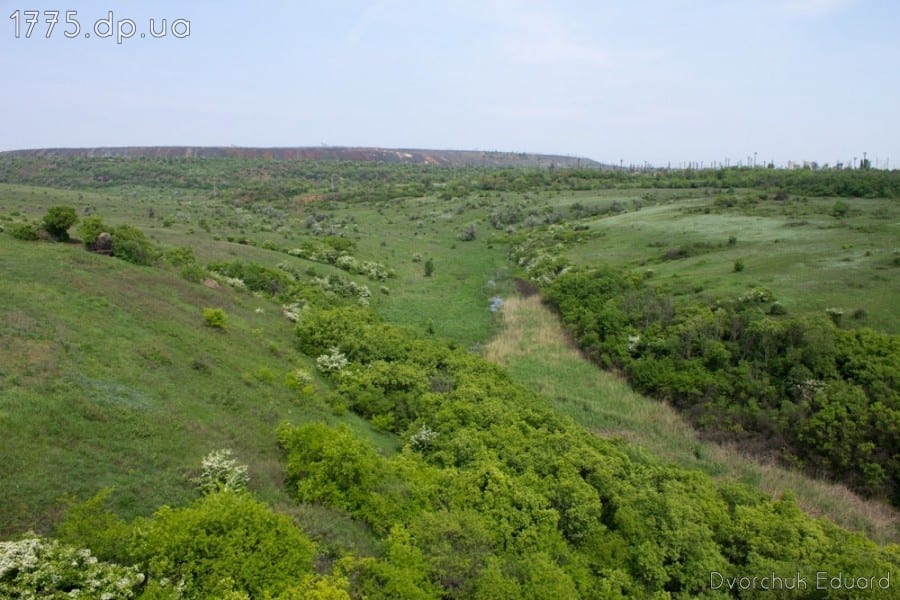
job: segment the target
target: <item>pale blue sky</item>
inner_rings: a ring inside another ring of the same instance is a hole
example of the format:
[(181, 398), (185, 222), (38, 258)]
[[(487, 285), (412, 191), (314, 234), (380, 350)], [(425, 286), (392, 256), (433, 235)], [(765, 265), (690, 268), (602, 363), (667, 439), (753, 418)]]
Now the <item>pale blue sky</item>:
[[(0, 43), (0, 150), (43, 147), (142, 145), (223, 145), (256, 146), (344, 145), (546, 152), (585, 156), (606, 162), (679, 163), (683, 161), (744, 160), (757, 151), (759, 160), (845, 162), (863, 156), (900, 165), (900, 3), (893, 0), (635, 0), (580, 2), (528, 0), (258, 2), (248, 6), (222, 2), (89, 2), (78, 0), (21, 3), (1, 0)], [(118, 45), (114, 39), (83, 38), (110, 9), (115, 19), (132, 18), (138, 34)], [(15, 39), (15, 9), (60, 10), (60, 22), (48, 40), (44, 13), (28, 40), (24, 15), (20, 16), (20, 38)], [(150, 18), (191, 21), (189, 37), (141, 38)], [(77, 10), (82, 32), (74, 40), (64, 37), (66, 10)]]

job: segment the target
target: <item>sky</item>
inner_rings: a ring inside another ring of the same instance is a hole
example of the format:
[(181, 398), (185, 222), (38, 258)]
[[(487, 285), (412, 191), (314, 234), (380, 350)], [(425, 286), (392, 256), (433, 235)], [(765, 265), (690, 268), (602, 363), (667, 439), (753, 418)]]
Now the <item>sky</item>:
[[(538, 152), (587, 157), (607, 163), (670, 165), (750, 161), (849, 163), (866, 155), (877, 166), (900, 168), (900, 3), (893, 0), (547, 0), (414, 0), (254, 2), (153, 2), (57, 0), (51, 3), (0, 0), (0, 151), (27, 148), (168, 145), (215, 146), (361, 146)], [(29, 36), (28, 9), (41, 11)], [(59, 11), (59, 21), (48, 34), (49, 11)]]

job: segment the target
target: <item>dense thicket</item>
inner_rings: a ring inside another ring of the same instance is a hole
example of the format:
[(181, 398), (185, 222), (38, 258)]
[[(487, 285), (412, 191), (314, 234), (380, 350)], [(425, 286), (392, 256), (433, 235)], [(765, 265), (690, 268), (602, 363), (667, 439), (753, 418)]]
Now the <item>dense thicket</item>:
[(688, 414), (700, 428), (717, 437), (782, 449), (783, 457), (839, 479), (868, 494), (888, 496), (895, 505), (900, 505), (900, 337), (867, 329), (841, 330), (828, 318), (773, 316), (769, 291), (757, 289), (733, 301), (684, 308), (635, 277), (629, 278), (613, 271), (600, 269), (565, 273), (547, 289), (547, 296), (586, 353), (599, 364), (622, 370), (636, 389), (668, 401)]
[(386, 553), (379, 561), (357, 563), (351, 580), (372, 597), (453, 598), (646, 597), (667, 592), (677, 597), (693, 597), (709, 591), (711, 571), (733, 576), (745, 573), (794, 573), (807, 570), (866, 571), (889, 569), (898, 559), (894, 549), (880, 550), (861, 537), (804, 516), (789, 497), (774, 501), (739, 485), (717, 485), (706, 475), (662, 465), (642, 456), (631, 456), (623, 446), (595, 436), (544, 408), (538, 398), (510, 380), (502, 370), (474, 355), (436, 342), (418, 339), (358, 308), (341, 308), (308, 313), (298, 326), (298, 348), (312, 356), (338, 351), (347, 359), (342, 367), (328, 372), (353, 411), (401, 435), (407, 443), (400, 455), (386, 459), (347, 431), (314, 424), (281, 427), (278, 438), (286, 452), (289, 489), (302, 501), (323, 503), (347, 511), (369, 524), (385, 540)]

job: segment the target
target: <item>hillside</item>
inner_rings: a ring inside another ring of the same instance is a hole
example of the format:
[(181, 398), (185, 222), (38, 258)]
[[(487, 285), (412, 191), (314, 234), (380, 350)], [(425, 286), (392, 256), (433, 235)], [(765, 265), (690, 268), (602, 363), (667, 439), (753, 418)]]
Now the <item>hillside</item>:
[(199, 147), (183, 146), (155, 147), (60, 148), (31, 149), (0, 152), (0, 157), (83, 158), (215, 158), (297, 160), (400, 163), (459, 167), (523, 167), (566, 168), (600, 168), (605, 166), (589, 158), (544, 154), (465, 150), (409, 149), (391, 149), (367, 147), (341, 147), (337, 146), (257, 148), (251, 147)]
[[(655, 175), (572, 169), (523, 169), (242, 158), (115, 158), (0, 155), (0, 411), (2, 484), (0, 554), (21, 566), (0, 572), (0, 593), (80, 589), (91, 569), (71, 569), (90, 555), (103, 582), (139, 597), (408, 598), (735, 597), (709, 577), (847, 573), (875, 584), (898, 571), (896, 511), (887, 505), (892, 484), (897, 320), (886, 298), (896, 297), (895, 200), (875, 193), (894, 185), (892, 175), (764, 173), (741, 171)], [(803, 475), (847, 476), (820, 456), (850, 460), (877, 485), (846, 477), (867, 499)], [(798, 364), (820, 379), (809, 398), (777, 387), (773, 373)], [(855, 445), (825, 445), (811, 432), (863, 411), (884, 416), (843, 428)], [(716, 447), (717, 422), (754, 452), (749, 457)], [(692, 403), (736, 373), (755, 385)], [(664, 382), (641, 397), (596, 366), (617, 368), (636, 386)], [(545, 294), (561, 320), (534, 301), (520, 303), (515, 292)], [(848, 414), (828, 405), (834, 389), (858, 403)], [(784, 419), (783, 409), (806, 438), (775, 437)], [(828, 196), (825, 187), (850, 185), (866, 198)], [(762, 457), (793, 469), (783, 477), (755, 462)], [(823, 194), (806, 197), (791, 190), (821, 185)], [(772, 440), (807, 444), (773, 452)], [(230, 448), (235, 462), (210, 452)], [(61, 219), (73, 239), (54, 232)], [(844, 320), (828, 308), (847, 307)], [(57, 568), (66, 576), (40, 579)]]

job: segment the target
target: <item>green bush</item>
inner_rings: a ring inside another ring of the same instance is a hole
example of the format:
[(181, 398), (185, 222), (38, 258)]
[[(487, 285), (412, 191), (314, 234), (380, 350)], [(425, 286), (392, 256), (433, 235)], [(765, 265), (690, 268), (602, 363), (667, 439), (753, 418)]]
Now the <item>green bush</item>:
[(222, 330), (226, 328), (227, 324), (227, 316), (224, 310), (220, 308), (203, 308), (203, 316), (205, 325), (209, 327)]
[(164, 253), (164, 259), (170, 264), (174, 266), (183, 266), (195, 263), (195, 258), (193, 248), (184, 246), (168, 248)]
[(835, 202), (832, 208), (831, 213), (835, 218), (843, 218), (848, 214), (849, 210), (849, 205), (843, 201), (839, 200)]
[(112, 255), (116, 257), (138, 265), (152, 265), (158, 257), (158, 253), (150, 241), (142, 231), (130, 225), (119, 225), (112, 233)]
[[(313, 573), (312, 562), (315, 555), (315, 546), (292, 522), (289, 517), (277, 514), (248, 495), (229, 492), (217, 492), (206, 495), (188, 507), (175, 509), (163, 507), (150, 518), (137, 519), (132, 525), (132, 539), (129, 550), (130, 559), (144, 568), (150, 581), (164, 597), (209, 598), (241, 597), (232, 594), (247, 594), (252, 598), (273, 597)], [(176, 586), (182, 588), (182, 596), (172, 596)]]
[(9, 232), (14, 238), (25, 241), (34, 241), (39, 239), (39, 233), (40, 231), (37, 225), (30, 223), (20, 223), (9, 226)]
[(62, 241), (67, 241), (69, 238), (68, 229), (76, 223), (78, 218), (74, 208), (67, 206), (52, 206), (43, 218), (43, 225), (45, 230), (56, 239)]
[(733, 271), (736, 272), (740, 272), (744, 271), (745, 267), (745, 265), (742, 259), (737, 259), (734, 263), (733, 267)]
[(92, 215), (83, 219), (78, 229), (79, 234), (84, 244), (87, 248), (92, 249), (99, 235), (104, 232), (109, 232), (109, 228), (103, 223), (102, 218), (98, 215)]

